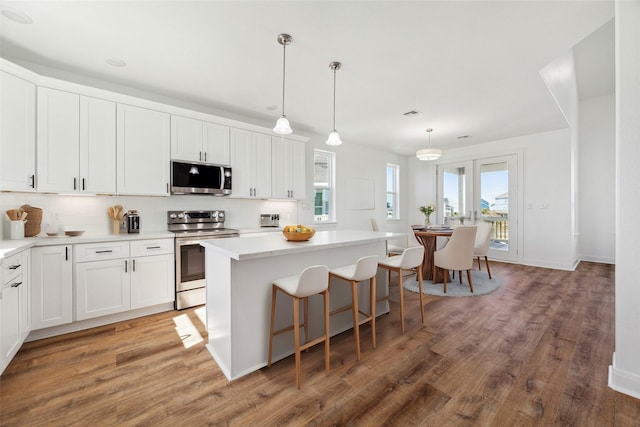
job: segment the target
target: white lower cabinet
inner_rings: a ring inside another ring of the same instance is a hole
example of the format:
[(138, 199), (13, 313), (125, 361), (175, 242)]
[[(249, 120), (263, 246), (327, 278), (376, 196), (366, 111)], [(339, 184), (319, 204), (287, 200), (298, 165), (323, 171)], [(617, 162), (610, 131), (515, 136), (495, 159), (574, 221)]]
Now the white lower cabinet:
[(18, 351), (31, 329), (30, 310), (29, 253), (29, 249), (5, 259), (2, 265), (2, 279), (0, 291), (0, 375)]
[(76, 296), (76, 320), (82, 320), (174, 301), (174, 270), (173, 239), (158, 239), (156, 240), (139, 240), (128, 242), (117, 242), (80, 244), (74, 246), (76, 261), (75, 274)]
[(32, 296), (31, 309), (31, 329), (34, 330), (71, 323), (73, 319), (72, 245), (55, 245), (49, 246), (35, 247), (31, 249), (31, 292)]

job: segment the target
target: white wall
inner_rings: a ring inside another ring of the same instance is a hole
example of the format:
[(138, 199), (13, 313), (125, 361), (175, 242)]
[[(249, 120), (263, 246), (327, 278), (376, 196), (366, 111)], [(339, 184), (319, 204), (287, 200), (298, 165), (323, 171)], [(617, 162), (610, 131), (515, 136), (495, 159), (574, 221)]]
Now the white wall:
[(638, 283), (638, 255), (640, 251), (640, 223), (637, 216), (640, 211), (640, 170), (638, 163), (640, 156), (640, 119), (638, 106), (640, 106), (640, 13), (640, 1), (619, 1), (615, 2), (616, 36), (616, 212), (616, 236), (615, 321), (615, 351), (609, 373), (609, 387), (640, 399), (640, 294), (640, 287)]
[(579, 162), (578, 166), (579, 182), (578, 212), (579, 218), (579, 259), (587, 261), (610, 263), (615, 263), (615, 102), (615, 93), (583, 101), (579, 105), (580, 112), (579, 127)]

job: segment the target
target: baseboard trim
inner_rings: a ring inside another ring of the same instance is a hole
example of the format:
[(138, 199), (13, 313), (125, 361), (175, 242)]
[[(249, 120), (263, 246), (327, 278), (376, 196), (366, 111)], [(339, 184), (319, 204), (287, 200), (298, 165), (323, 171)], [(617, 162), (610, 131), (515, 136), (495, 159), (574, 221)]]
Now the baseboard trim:
[(609, 366), (608, 385), (612, 389), (640, 400), (640, 375), (621, 370), (616, 367), (615, 352), (613, 355), (613, 363)]

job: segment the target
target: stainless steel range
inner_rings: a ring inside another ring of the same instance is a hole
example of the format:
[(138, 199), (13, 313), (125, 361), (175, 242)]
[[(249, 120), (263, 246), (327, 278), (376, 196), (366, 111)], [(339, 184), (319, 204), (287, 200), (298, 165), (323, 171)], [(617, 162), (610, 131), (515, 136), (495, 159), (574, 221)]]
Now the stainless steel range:
[(224, 227), (225, 217), (225, 210), (213, 210), (211, 211), (167, 211), (167, 218), (168, 230), (175, 233), (176, 279), (176, 301), (175, 305), (177, 310), (205, 304), (206, 300), (205, 281), (205, 259), (204, 248), (200, 246), (200, 241), (209, 239), (235, 237), (239, 236), (238, 230), (226, 228)]

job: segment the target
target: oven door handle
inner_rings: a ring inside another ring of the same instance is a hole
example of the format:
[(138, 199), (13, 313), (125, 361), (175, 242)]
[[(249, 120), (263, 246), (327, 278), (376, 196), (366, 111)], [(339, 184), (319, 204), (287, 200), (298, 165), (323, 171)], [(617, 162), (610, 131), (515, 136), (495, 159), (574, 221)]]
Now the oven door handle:
[(177, 238), (176, 241), (176, 247), (195, 245), (200, 245), (200, 242), (204, 240), (211, 239), (211, 237), (202, 237), (198, 238)]

